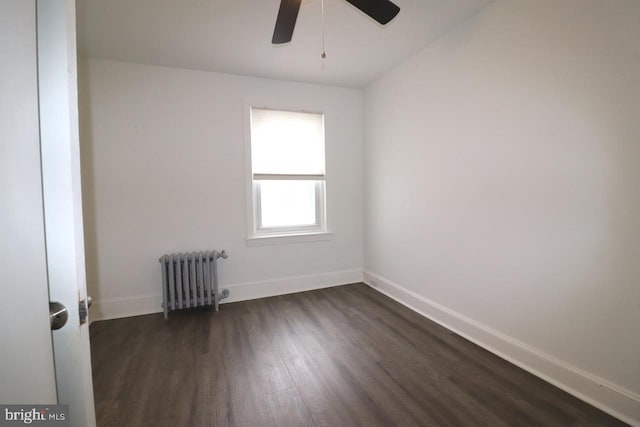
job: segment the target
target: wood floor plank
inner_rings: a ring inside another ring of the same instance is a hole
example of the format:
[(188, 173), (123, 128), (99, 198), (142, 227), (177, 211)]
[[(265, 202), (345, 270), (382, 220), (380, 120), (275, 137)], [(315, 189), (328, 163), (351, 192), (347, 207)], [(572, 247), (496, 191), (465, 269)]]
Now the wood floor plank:
[(90, 327), (96, 415), (99, 426), (483, 426), (623, 426), (621, 422), (520, 369), (361, 283), (313, 291), (224, 305), (218, 313), (205, 309), (172, 312), (167, 322), (158, 314), (91, 323)]

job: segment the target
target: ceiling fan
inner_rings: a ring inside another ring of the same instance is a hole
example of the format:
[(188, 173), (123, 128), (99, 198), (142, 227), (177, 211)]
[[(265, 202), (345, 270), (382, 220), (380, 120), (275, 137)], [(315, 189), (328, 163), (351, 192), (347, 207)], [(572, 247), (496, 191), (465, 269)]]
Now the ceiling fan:
[[(286, 43), (291, 41), (299, 9), (301, 4), (301, 0), (281, 0), (281, 1), (272, 40), (272, 44), (279, 44)], [(399, 12), (400, 8), (389, 0), (345, 0), (381, 24), (384, 25), (391, 21)]]

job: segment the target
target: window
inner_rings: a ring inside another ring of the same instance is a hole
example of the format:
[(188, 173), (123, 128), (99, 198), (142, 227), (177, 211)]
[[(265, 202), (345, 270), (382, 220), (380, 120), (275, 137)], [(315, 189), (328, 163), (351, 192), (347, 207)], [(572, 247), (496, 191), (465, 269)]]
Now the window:
[(326, 231), (325, 211), (325, 169), (324, 114), (273, 110), (251, 107), (250, 112), (251, 167), (252, 179), (253, 237), (293, 235), (321, 233)]

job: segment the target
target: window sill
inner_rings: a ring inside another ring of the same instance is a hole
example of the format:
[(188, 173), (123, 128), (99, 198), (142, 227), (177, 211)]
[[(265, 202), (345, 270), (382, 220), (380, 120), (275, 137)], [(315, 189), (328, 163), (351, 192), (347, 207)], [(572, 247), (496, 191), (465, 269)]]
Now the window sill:
[(247, 246), (257, 246), (281, 244), (285, 244), (320, 241), (327, 241), (333, 239), (333, 233), (329, 232), (315, 232), (311, 233), (288, 234), (278, 235), (252, 236), (247, 239)]

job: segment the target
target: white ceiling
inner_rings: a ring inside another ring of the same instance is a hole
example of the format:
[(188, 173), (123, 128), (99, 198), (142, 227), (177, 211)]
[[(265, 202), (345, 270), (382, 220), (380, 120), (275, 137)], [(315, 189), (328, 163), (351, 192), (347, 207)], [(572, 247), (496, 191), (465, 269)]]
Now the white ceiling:
[(321, 60), (321, 0), (303, 0), (292, 42), (284, 45), (271, 45), (271, 39), (280, 0), (77, 0), (79, 54), (85, 57), (185, 68), (354, 87), (363, 87), (426, 45), (444, 32), (489, 4), (493, 0), (394, 0), (401, 10), (397, 17), (386, 26), (382, 26), (343, 0), (325, 0), (326, 46), (327, 59)]

